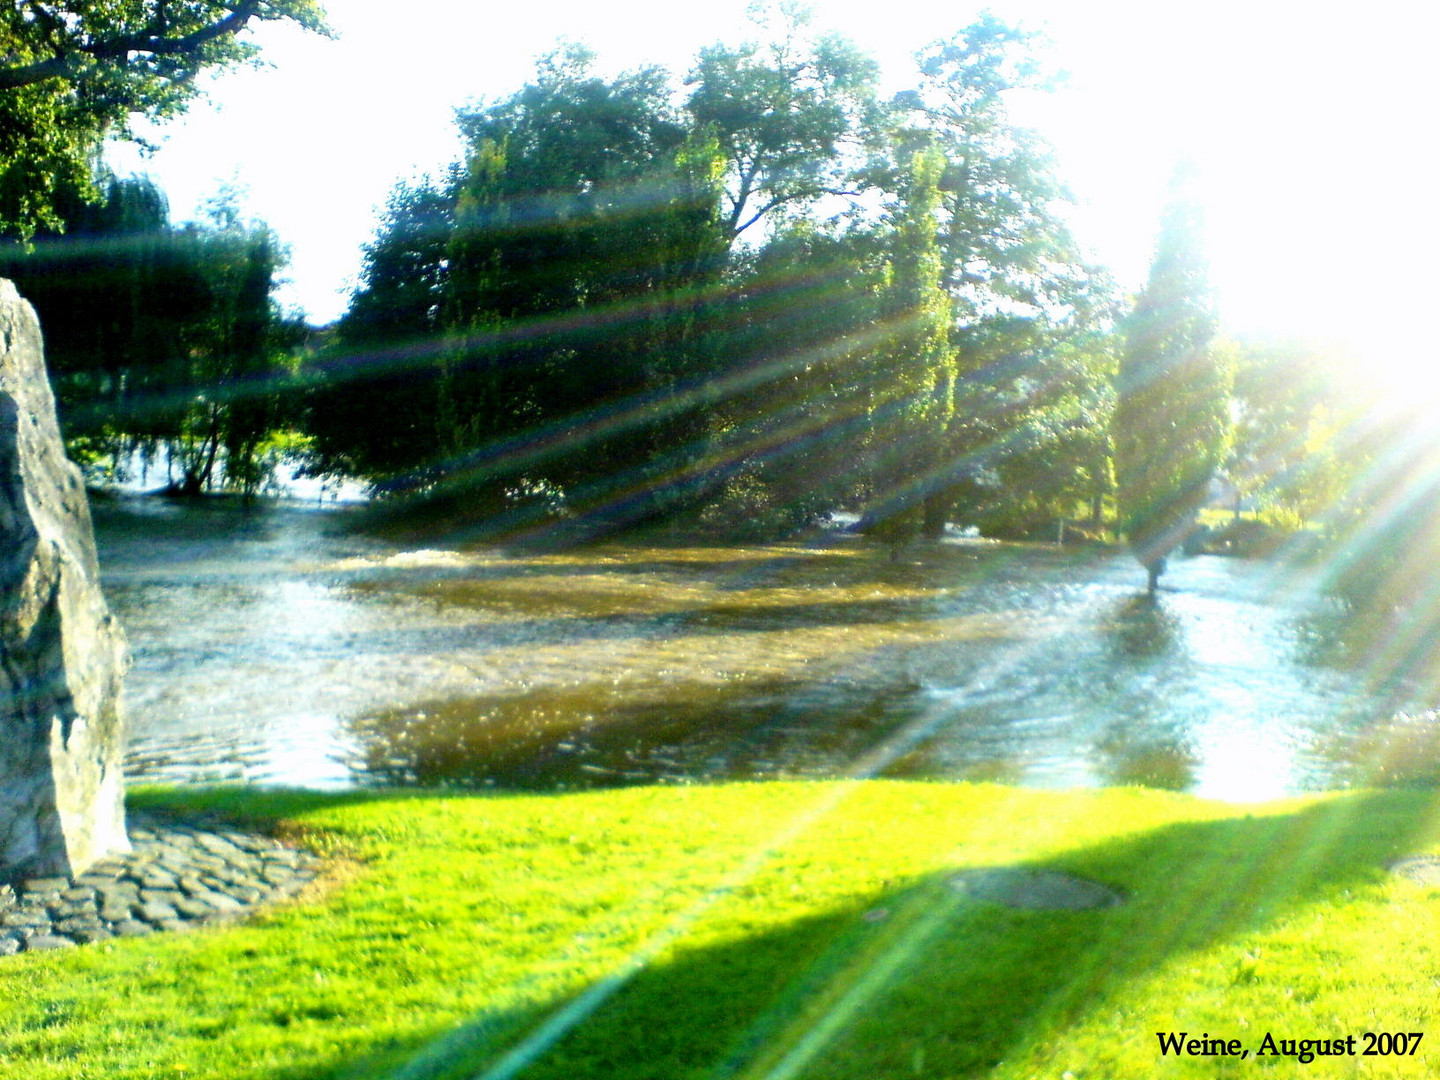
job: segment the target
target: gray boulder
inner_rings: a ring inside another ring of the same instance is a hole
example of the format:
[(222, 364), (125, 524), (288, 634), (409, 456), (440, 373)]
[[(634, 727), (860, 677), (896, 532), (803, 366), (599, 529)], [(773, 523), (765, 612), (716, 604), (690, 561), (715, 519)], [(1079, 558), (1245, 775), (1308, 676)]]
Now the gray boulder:
[(123, 635), (100, 594), (91, 518), (79, 469), (65, 457), (45, 367), (38, 319), (10, 282), (0, 278), (0, 881), (79, 873), (108, 853), (129, 850), (124, 824), (122, 757), (124, 729), (119, 707), (121, 680), (128, 660)]

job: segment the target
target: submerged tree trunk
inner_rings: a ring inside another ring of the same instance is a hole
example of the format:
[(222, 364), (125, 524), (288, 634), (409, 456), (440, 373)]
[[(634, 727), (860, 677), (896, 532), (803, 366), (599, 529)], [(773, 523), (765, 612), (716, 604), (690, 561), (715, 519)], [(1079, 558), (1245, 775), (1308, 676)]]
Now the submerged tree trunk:
[(1162, 557), (1146, 564), (1145, 568), (1147, 573), (1147, 592), (1152, 595), (1156, 593), (1158, 589), (1159, 580), (1167, 567), (1167, 560)]

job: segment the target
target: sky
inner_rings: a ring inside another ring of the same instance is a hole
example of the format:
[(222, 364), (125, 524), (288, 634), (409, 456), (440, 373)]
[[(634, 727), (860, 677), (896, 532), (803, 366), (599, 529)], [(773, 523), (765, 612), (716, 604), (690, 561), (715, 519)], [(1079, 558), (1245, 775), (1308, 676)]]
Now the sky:
[[(1410, 3), (1304, 7), (1266, 0), (1188, 5), (1112, 0), (995, 0), (989, 3), (817, 0), (814, 25), (843, 33), (880, 61), (888, 89), (910, 85), (914, 50), (965, 27), (983, 8), (1046, 36), (1046, 66), (1066, 76), (1057, 90), (1016, 100), (1013, 115), (1048, 140), (1077, 203), (1069, 212), (1078, 238), (1130, 290), (1143, 285), (1168, 178), (1181, 157), (1198, 163), (1207, 209), (1212, 272), (1227, 325), (1236, 332), (1338, 337), (1349, 341), (1381, 368), (1413, 378), (1416, 370), (1440, 369), (1420, 324), (1440, 278), (1432, 253), (1440, 248), (1440, 212), (1429, 190), (1434, 91), (1427, 73), (1440, 10)], [(241, 191), (244, 210), (272, 226), (292, 254), (282, 301), (322, 323), (342, 313), (387, 194), (397, 181), (440, 170), (461, 152), (452, 121), (455, 106), (505, 97), (529, 80), (535, 60), (563, 36), (591, 45), (609, 71), (657, 62), (682, 75), (702, 45), (743, 40), (749, 33), (744, 0), (717, 0), (685, 6), (657, 0), (538, 0), (504, 7), (461, 0), (329, 0), (333, 40), (275, 24), (256, 32), (269, 67), (227, 73), (206, 81), (207, 98), (182, 118), (151, 130), (161, 148), (147, 160), (122, 147), (110, 156), (120, 170), (149, 172), (168, 193), (176, 220), (191, 218), (227, 183)]]

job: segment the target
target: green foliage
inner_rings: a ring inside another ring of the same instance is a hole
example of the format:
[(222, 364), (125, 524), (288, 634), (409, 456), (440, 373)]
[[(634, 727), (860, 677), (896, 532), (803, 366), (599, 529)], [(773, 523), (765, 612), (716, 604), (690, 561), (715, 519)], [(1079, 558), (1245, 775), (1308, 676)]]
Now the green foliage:
[(390, 198), (375, 240), (365, 248), (361, 287), (355, 294), (331, 346), (306, 367), (307, 392), (304, 426), (313, 437), (313, 463), (322, 471), (376, 480), (421, 467), (436, 457), (436, 384), (427, 373), (440, 346), (449, 246), (454, 228), (456, 175), (446, 183), (425, 182), (397, 187)]
[(937, 183), (941, 192), (940, 237), (947, 286), (968, 319), (1021, 305), (1054, 309), (1081, 302), (1087, 284), (1073, 242), (1056, 208), (1069, 197), (1055, 176), (1050, 152), (1034, 133), (1016, 125), (1009, 117), (1007, 101), (1014, 92), (1039, 85), (1036, 36), (1007, 25), (988, 12), (948, 40), (935, 42), (918, 55), (921, 82), (915, 90), (898, 95), (892, 105), (896, 167), (903, 173), (910, 155), (931, 146), (943, 153), (946, 166)]
[(123, 461), (132, 450), (167, 463), (177, 486), (194, 493), (218, 481), (222, 467), (226, 483), (250, 495), (269, 473), (260, 464), (260, 448), (271, 430), (283, 424), (276, 382), (285, 372), (285, 354), (298, 343), (299, 327), (280, 318), (269, 297), (282, 256), (271, 233), (222, 209), (213, 225), (172, 227), (163, 194), (147, 179), (112, 177), (102, 182), (103, 202), (91, 203), (73, 186), (56, 205), (65, 214), (64, 233), (40, 232), (29, 246), (13, 241), (0, 247), (0, 276), (12, 278), (40, 315), (66, 437), (92, 460)]
[(1179, 191), (1166, 210), (1148, 283), (1126, 325), (1126, 340), (1117, 375), (1117, 401), (1112, 426), (1122, 533), (1149, 574), (1152, 589), (1164, 565), (1164, 558), (1193, 531), (1195, 518), (1229, 447), (1232, 370), (1229, 356), (1216, 340), (1218, 323), (1210, 293), (1207, 267), (1200, 248), (1199, 207)]
[(717, 453), (727, 480), (702, 523), (724, 524), (735, 535), (784, 535), (816, 521), (838, 507), (862, 505), (866, 497), (867, 395), (873, 376), (869, 358), (879, 346), (883, 329), (883, 304), (890, 277), (888, 241), (883, 231), (863, 225), (812, 222), (803, 219), (784, 224), (763, 248), (735, 261), (726, 295), (715, 305), (723, 332), (715, 349), (728, 359), (730, 372), (725, 394), (714, 402), (711, 414)]
[[(1418, 660), (1432, 655), (1436, 635), (1440, 633), (1440, 582), (1434, 570), (1440, 557), (1440, 470), (1435, 453), (1433, 403), (1422, 398), (1401, 409), (1371, 412), (1359, 431), (1349, 431), (1341, 442), (1354, 473), (1343, 497), (1328, 507), (1322, 523), (1327, 527), (1324, 573), (1333, 591), (1346, 602), (1353, 615), (1350, 643), (1374, 681), (1410, 676)], [(1431, 679), (1428, 686), (1432, 698), (1438, 688)]]
[(953, 513), (968, 523), (992, 525), (1019, 517), (1050, 516), (1059, 493), (1069, 488), (1089, 499), (1103, 486), (1105, 449), (1095, 433), (1107, 410), (1102, 381), (1087, 360), (1095, 350), (1082, 344), (1111, 318), (1111, 287), (1106, 275), (1083, 263), (1057, 208), (1067, 199), (1045, 145), (1010, 119), (1007, 100), (1015, 91), (1040, 86), (1037, 39), (986, 14), (952, 38), (934, 43), (919, 55), (921, 84), (893, 100), (890, 158), (874, 175), (878, 182), (895, 187), (917, 154), (938, 154), (943, 162), (935, 217), (944, 286), (957, 319), (954, 404), (945, 434), (945, 453), (927, 502), (927, 532)]
[(168, 117), (182, 110), (196, 93), (195, 78), (199, 72), (253, 60), (257, 49), (235, 36), (252, 21), (287, 20), (324, 33), (323, 14), (315, 0), (131, 0), (73, 0), (69, 2), (19, 2), (0, 5), (0, 234), (28, 239), (39, 229), (57, 230), (63, 220), (57, 205), (76, 189), (92, 195), (88, 185), (101, 140), (110, 135), (127, 135), (131, 116)]
[[(875, 65), (844, 41), (808, 36), (802, 18), (785, 9), (766, 40), (702, 51), (682, 103), (666, 74), (652, 67), (607, 80), (592, 74), (592, 56), (573, 46), (543, 60), (532, 83), (505, 100), (461, 113), (468, 158), (441, 182), (399, 189), (367, 258), (365, 282), (341, 328), (341, 349), (322, 363), (308, 421), (323, 467), (361, 474), (383, 490), (410, 490), (506, 528), (557, 512), (635, 519), (703, 512), (703, 520), (785, 530), (847, 505), (893, 539), (938, 532), (964, 484), (994, 465), (994, 448), (1019, 445), (1005, 424), (1044, 428), (1054, 471), (1085, 487), (1063, 450), (1080, 446), (1086, 475), (1099, 475), (1092, 443), (1071, 437), (1104, 407), (1072, 384), (1091, 369), (1052, 348), (1076, 340), (1103, 311), (1105, 282), (1081, 266), (1053, 205), (1063, 194), (1038, 143), (1008, 121), (1004, 95), (1033, 81), (1027, 38), (988, 18), (926, 54), (923, 89), (885, 106), (875, 98)], [(1025, 373), (974, 345), (998, 337), (985, 327), (1017, 319), (1041, 328)], [(996, 423), (979, 410), (1014, 397)]]
[[(573, 505), (598, 496), (628, 470), (670, 469), (697, 427), (684, 388), (705, 376), (705, 355), (695, 327), (702, 315), (699, 291), (720, 269), (725, 244), (715, 220), (718, 175), (713, 144), (690, 134), (672, 107), (664, 74), (652, 68), (606, 80), (590, 73), (592, 57), (574, 47), (543, 60), (534, 83), (501, 103), (460, 116), (472, 151), (445, 189), (399, 197), (386, 231), (371, 251), (366, 285), (341, 330), (347, 348), (368, 344), (408, 350), (403, 364), (373, 380), (362, 362), (352, 384), (321, 393), (315, 432), (328, 462), (349, 462), (375, 478), (471, 500), (479, 508), (500, 508), (519, 491), (562, 490)], [(392, 423), (368, 432), (350, 420), (388, 392)], [(557, 436), (568, 428), (595, 433), (583, 450)]]
[(457, 181), (452, 177), (449, 185), (442, 187), (429, 182), (399, 185), (391, 194), (376, 237), (364, 250), (363, 286), (354, 296), (341, 329), (343, 341), (356, 347), (423, 341), (440, 332), (446, 255), (454, 225), (454, 201), (448, 189)]
[(852, 193), (848, 175), (857, 154), (874, 136), (879, 117), (875, 96), (878, 67), (850, 43), (833, 35), (814, 39), (805, 32), (806, 14), (792, 5), (774, 13), (780, 24), (768, 43), (750, 42), (735, 48), (717, 45), (703, 50), (687, 82), (694, 88), (686, 104), (696, 133), (717, 143), (724, 166), (725, 186), (721, 216), (726, 234), (733, 239), (774, 213), (798, 211), (826, 194)]
[(111, 178), (101, 182), (103, 201), (92, 204), (75, 184), (57, 193), (56, 205), (67, 235), (42, 231), (28, 247), (12, 241), (0, 247), (0, 276), (11, 277), (40, 313), (48, 359), (68, 437), (98, 437), (109, 427), (145, 433), (148, 422), (137, 402), (162, 393), (185, 351), (186, 328), (195, 310), (204, 305), (205, 287), (198, 266), (182, 237), (170, 228), (165, 197), (149, 180)]
[[(926, 522), (925, 503), (938, 486), (954, 404), (955, 356), (948, 337), (952, 320), (950, 295), (942, 289), (943, 268), (935, 221), (940, 202), (939, 184), (945, 163), (942, 153), (917, 152), (892, 214), (890, 280), (882, 301), (882, 344), (869, 359), (862, 391), (868, 409), (867, 451), (871, 530), (894, 546), (919, 535)], [(944, 525), (940, 517), (933, 532)]]
[(280, 422), (275, 381), (284, 371), (282, 325), (271, 299), (281, 258), (275, 238), (265, 227), (242, 223), (233, 213), (219, 217), (216, 228), (191, 233), (199, 246), (209, 303), (191, 338), (192, 378), (198, 390), (181, 422), (181, 437), (169, 445), (182, 469), (184, 488), (193, 494), (215, 482), (217, 459), (223, 463), (226, 484), (250, 496), (259, 490), (269, 475), (259, 448)]
[(1119, 343), (1114, 333), (1083, 326), (1053, 324), (1043, 318), (996, 318), (978, 324), (961, 340), (964, 353), (989, 360), (978, 375), (962, 382), (962, 403), (968, 407), (968, 420), (953, 433), (962, 460), (979, 479), (962, 497), (967, 523), (977, 525), (986, 536), (1054, 540), (1061, 521), (1081, 520), (1092, 535), (1103, 530), (1106, 500), (1114, 491), (1109, 431), (1114, 405), (1113, 380)]
[(1355, 433), (1364, 428), (1362, 417), (1378, 403), (1352, 373), (1359, 370), (1353, 359), (1321, 344), (1293, 340), (1241, 342), (1235, 351), (1235, 437), (1226, 471), (1240, 498), (1248, 498), (1269, 520), (1317, 521), (1332, 517), (1348, 500), (1348, 493), (1371, 456), (1355, 443)]

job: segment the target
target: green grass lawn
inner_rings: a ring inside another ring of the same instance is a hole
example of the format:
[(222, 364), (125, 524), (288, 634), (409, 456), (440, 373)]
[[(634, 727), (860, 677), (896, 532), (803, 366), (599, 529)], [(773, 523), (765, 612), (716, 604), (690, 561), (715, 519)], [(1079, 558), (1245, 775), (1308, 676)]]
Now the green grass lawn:
[[(1388, 875), (1389, 858), (1440, 850), (1440, 797), (1429, 791), (1362, 792), (1238, 808), (1150, 790), (1043, 792), (992, 786), (869, 781), (640, 789), (550, 796), (347, 795), (149, 790), (131, 800), (146, 809), (210, 808), (275, 829), (336, 859), (324, 892), (239, 925), (0, 960), (0, 1077), (130, 1078), (613, 1077), (914, 1077), (1419, 1076), (1438, 1071), (1440, 1030), (1432, 1030), (1440, 993), (1440, 893)], [(1125, 891), (1125, 906), (1082, 912), (1019, 911), (968, 898), (948, 884), (959, 868), (1013, 865), (1066, 869)], [(1254, 1057), (1264, 1040), (1425, 1031), (1415, 1057)], [(1159, 1056), (1157, 1030), (1242, 1039), (1250, 1059)]]

